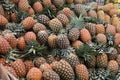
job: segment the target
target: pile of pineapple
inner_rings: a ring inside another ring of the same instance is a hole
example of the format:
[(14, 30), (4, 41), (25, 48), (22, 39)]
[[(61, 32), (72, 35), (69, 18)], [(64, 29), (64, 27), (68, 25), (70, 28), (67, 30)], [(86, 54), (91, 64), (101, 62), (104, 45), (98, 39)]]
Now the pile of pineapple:
[(84, 0), (0, 0), (0, 80), (7, 80), (7, 76), (11, 80), (120, 80), (120, 50), (120, 25), (119, 14), (117, 10), (114, 6), (113, 3), (109, 3), (103, 6), (99, 5), (95, 2), (88, 3)]

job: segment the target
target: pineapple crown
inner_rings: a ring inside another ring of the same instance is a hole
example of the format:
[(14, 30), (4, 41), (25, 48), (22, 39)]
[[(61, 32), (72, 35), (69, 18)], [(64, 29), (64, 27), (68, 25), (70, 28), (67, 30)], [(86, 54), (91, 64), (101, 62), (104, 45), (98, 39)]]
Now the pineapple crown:
[(17, 12), (17, 5), (11, 2), (9, 1), (11, 0), (1, 0), (0, 2), (5, 10), (9, 13), (7, 14), (10, 14), (14, 12)]
[(22, 23), (18, 24), (13, 23), (9, 23), (6, 25), (6, 29), (7, 29), (11, 30), (16, 37), (20, 37), (20, 36), (24, 35), (25, 31), (26, 32), (24, 28), (22, 27)]
[(75, 16), (76, 17), (71, 17), (70, 24), (68, 26), (72, 27), (71, 28), (75, 27), (79, 29), (81, 29), (85, 27), (85, 22), (83, 17), (81, 13), (79, 17)]

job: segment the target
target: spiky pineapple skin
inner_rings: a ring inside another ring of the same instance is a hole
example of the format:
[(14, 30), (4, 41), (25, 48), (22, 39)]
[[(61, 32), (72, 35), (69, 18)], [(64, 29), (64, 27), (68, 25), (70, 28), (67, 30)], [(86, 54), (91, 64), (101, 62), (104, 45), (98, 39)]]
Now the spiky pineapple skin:
[(74, 80), (75, 79), (75, 75), (73, 70), (71, 66), (70, 67), (70, 63), (69, 65), (65, 60), (61, 60), (58, 62), (53, 62), (51, 65), (53, 69), (54, 71), (55, 69), (55, 72), (59, 75), (61, 79), (66, 80)]
[(43, 73), (43, 79), (46, 80), (60, 80), (60, 78), (58, 74), (52, 70), (48, 70), (44, 72)]
[(59, 32), (63, 27), (62, 23), (60, 22), (61, 21), (56, 18), (55, 18), (51, 20), (50, 19), (49, 26), (54, 32)]
[(78, 64), (75, 69), (75, 71), (77, 75), (78, 79), (83, 80), (89, 80), (89, 73), (85, 65), (81, 64)]
[(78, 56), (72, 53), (69, 54), (69, 55), (65, 57), (65, 59), (73, 68), (74, 69), (76, 65), (80, 64)]
[(0, 15), (0, 26), (5, 26), (8, 22), (8, 20), (2, 15)]
[(45, 63), (46, 63), (46, 59), (45, 59), (42, 57), (37, 57), (39, 58), (35, 58), (33, 62), (35, 66), (39, 68), (40, 66), (41, 65)]
[(111, 35), (115, 35), (116, 34), (116, 30), (115, 26), (111, 25), (108, 24), (108, 25), (106, 29), (106, 33)]
[(19, 11), (20, 10), (27, 11), (30, 7), (28, 0), (20, 0), (18, 4)]
[(26, 33), (25, 32), (24, 38), (26, 42), (29, 42), (31, 40), (36, 40), (36, 38), (37, 38), (35, 33), (31, 31), (30, 31)]
[(15, 36), (11, 33), (11, 35), (9, 32), (8, 34), (4, 34), (4, 38), (8, 41), (11, 47), (14, 48), (17, 46), (17, 40)]
[(26, 69), (23, 61), (21, 60), (23, 59), (18, 59), (11, 64), (11, 65), (14, 69), (16, 73), (20, 78), (24, 78), (26, 75)]
[(40, 23), (36, 23), (33, 27), (33, 31), (36, 33), (40, 32), (38, 31), (46, 30), (46, 26)]
[(43, 11), (43, 7), (41, 3), (41, 2), (38, 1), (34, 3), (33, 6), (34, 9), (36, 13), (39, 13)]
[(39, 31), (37, 34), (38, 39), (41, 44), (45, 44), (48, 40), (48, 33), (45, 31)]
[(87, 67), (92, 68), (94, 68), (96, 65), (96, 57), (95, 56), (91, 56), (90, 59), (89, 58), (86, 62)]
[(56, 37), (57, 39), (57, 35), (53, 34), (51, 34), (48, 38), (48, 43), (51, 48), (53, 48), (57, 47), (57, 44), (55, 42)]
[(73, 29), (69, 30), (68, 39), (72, 41), (74, 41), (78, 39), (79, 37), (79, 29), (75, 28), (71, 28)]
[(27, 76), (26, 77), (31, 80), (41, 80), (42, 76), (42, 73), (38, 68), (34, 67), (32, 68), (31, 68), (27, 74)]
[(97, 66), (101, 68), (103, 68), (107, 67), (108, 62), (108, 58), (106, 54), (107, 53), (103, 53), (99, 55), (98, 55), (96, 59), (97, 61)]
[(105, 26), (104, 28), (103, 24), (97, 24), (96, 27), (96, 33), (98, 34), (99, 33), (103, 33), (104, 35), (105, 31)]
[(101, 33), (99, 33), (98, 35), (97, 33), (96, 39), (98, 43), (106, 44), (107, 43), (107, 39), (105, 35)]
[(0, 53), (2, 54), (6, 54), (11, 48), (10, 44), (8, 42), (5, 38), (2, 38), (4, 37), (0, 35)]
[(80, 37), (83, 42), (87, 42), (91, 41), (91, 36), (88, 30), (84, 28), (80, 30)]
[(66, 35), (62, 34), (60, 34), (60, 36), (59, 34), (55, 40), (56, 43), (59, 48), (68, 48), (70, 45), (70, 43)]
[(116, 63), (118, 62), (114, 60), (110, 60), (108, 63), (108, 67), (107, 67), (111, 74), (113, 75), (117, 74), (119, 67), (118, 63)]
[(69, 24), (69, 20), (67, 16), (64, 14), (58, 14), (57, 16), (57, 20), (58, 18), (64, 26), (68, 25)]
[(34, 24), (35, 24), (35, 20), (31, 17), (28, 17), (26, 18), (22, 21), (23, 25), (24, 28), (28, 30), (32, 28), (33, 28)]
[(48, 24), (50, 20), (49, 17), (43, 14), (39, 15), (37, 19), (39, 20), (37, 21), (45, 25), (49, 25)]
[(21, 36), (20, 38), (19, 36), (17, 43), (17, 47), (21, 50), (25, 50), (26, 46), (26, 44), (25, 40), (23, 36)]

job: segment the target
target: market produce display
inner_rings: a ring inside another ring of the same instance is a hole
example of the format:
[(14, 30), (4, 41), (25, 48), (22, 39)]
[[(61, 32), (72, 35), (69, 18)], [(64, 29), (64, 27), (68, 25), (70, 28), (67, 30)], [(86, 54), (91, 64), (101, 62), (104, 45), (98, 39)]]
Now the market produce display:
[(120, 40), (120, 15), (118, 11), (115, 7), (113, 3), (109, 3), (104, 5), (99, 5), (95, 2), (86, 3), (85, 0), (0, 0), (0, 80), (120, 80)]

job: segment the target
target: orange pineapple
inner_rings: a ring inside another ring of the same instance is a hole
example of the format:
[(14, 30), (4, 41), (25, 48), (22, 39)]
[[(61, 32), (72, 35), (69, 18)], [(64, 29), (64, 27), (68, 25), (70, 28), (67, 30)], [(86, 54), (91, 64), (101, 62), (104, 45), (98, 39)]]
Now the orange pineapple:
[(89, 80), (89, 73), (86, 66), (83, 64), (78, 64), (75, 69), (75, 70), (77, 77), (81, 80)]
[(32, 68), (31, 68), (27, 74), (26, 78), (27, 76), (27, 79), (32, 80), (41, 80), (42, 76), (42, 73), (38, 68), (34, 67)]
[(96, 38), (97, 42), (99, 42), (105, 44), (107, 43), (107, 39), (105, 35), (101, 33), (97, 34)]
[(30, 41), (31, 40), (36, 40), (36, 34), (34, 32), (30, 31), (26, 33), (25, 32), (24, 38), (26, 42)]
[(18, 4), (18, 6), (19, 10), (23, 11), (27, 11), (31, 6), (29, 4), (28, 0), (20, 0)]
[(110, 16), (117, 15), (119, 14), (117, 9), (115, 8), (111, 9), (110, 8), (109, 14)]
[(104, 35), (105, 31), (105, 28), (103, 24), (97, 24), (96, 27), (96, 33), (98, 34), (99, 33), (103, 33)]
[(43, 0), (42, 3), (44, 6), (50, 6), (52, 4), (51, 1), (52, 0)]
[(95, 10), (91, 10), (88, 12), (88, 16), (93, 18), (97, 18), (97, 14)]
[(26, 75), (26, 69), (23, 61), (21, 60), (23, 59), (18, 59), (12, 63), (11, 62), (12, 69), (13, 67), (16, 73), (20, 78), (24, 78)]
[(40, 32), (38, 31), (46, 30), (46, 26), (45, 25), (40, 23), (36, 23), (33, 27), (33, 31), (36, 33)]
[(80, 30), (80, 37), (83, 42), (90, 42), (91, 40), (91, 36), (88, 30), (84, 28)]
[(36, 21), (32, 18), (34, 17), (29, 17), (25, 18), (22, 22), (24, 28), (28, 30), (29, 29), (30, 29), (34, 26), (35, 22)]
[(119, 17), (118, 19), (117, 15), (113, 15), (115, 16), (112, 16), (111, 24), (115, 26), (119, 25)]
[(25, 50), (26, 46), (25, 40), (23, 36), (19, 37), (18, 40), (17, 45), (20, 50)]
[(109, 3), (103, 6), (103, 10), (107, 12), (114, 8), (114, 4), (113, 3)]
[(51, 48), (55, 48), (57, 46), (55, 42), (55, 40), (57, 36), (53, 34), (51, 34), (48, 38), (48, 43)]
[(10, 44), (8, 42), (5, 38), (2, 38), (4, 37), (0, 35), (0, 53), (2, 54), (6, 54), (11, 48)]
[(29, 70), (34, 67), (34, 65), (32, 61), (33, 60), (25, 60), (24, 62), (27, 74)]
[(39, 13), (43, 11), (43, 7), (41, 3), (42, 2), (38, 2), (38, 1), (33, 4), (33, 8), (37, 14), (38, 13)]
[(116, 27), (116, 32), (119, 33), (120, 33), (120, 25), (119, 23)]
[(83, 44), (83, 42), (79, 40), (75, 40), (77, 41), (72, 42), (72, 47), (76, 48), (74, 49), (80, 48)]
[(34, 15), (35, 13), (35, 12), (32, 7), (27, 10), (27, 11), (29, 14), (30, 15)]
[(17, 23), (17, 14), (16, 13), (12, 13), (11, 16), (11, 20), (16, 23)]
[(107, 14), (105, 14), (105, 21), (109, 24), (111, 24), (111, 19), (109, 15)]
[(42, 72), (44, 72), (48, 70), (52, 70), (52, 67), (47, 63), (42, 64), (40, 67), (39, 67)]
[(0, 26), (5, 26), (8, 22), (8, 20), (2, 15), (0, 15)]
[(64, 7), (61, 13), (65, 14), (68, 18), (72, 18), (70, 17), (73, 16), (73, 13), (71, 9), (67, 7)]
[(119, 45), (120, 43), (120, 33), (116, 33), (114, 37), (114, 43), (115, 45)]
[(106, 30), (107, 35), (108, 34), (115, 35), (116, 34), (116, 30), (115, 26), (111, 25), (108, 24)]
[(98, 18), (102, 20), (105, 20), (105, 14), (103, 10), (99, 10), (97, 13)]

